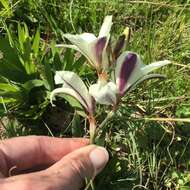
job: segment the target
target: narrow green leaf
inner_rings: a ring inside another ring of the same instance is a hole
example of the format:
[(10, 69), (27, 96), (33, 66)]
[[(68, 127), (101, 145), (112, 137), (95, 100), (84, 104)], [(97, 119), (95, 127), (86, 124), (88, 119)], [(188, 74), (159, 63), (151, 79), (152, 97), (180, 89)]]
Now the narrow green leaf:
[(24, 33), (25, 39), (31, 37), (29, 35), (29, 31), (27, 26), (25, 22), (24, 24)]
[(2, 98), (4, 97), (0, 98), (0, 104), (11, 103), (16, 102), (18, 100), (11, 98)]
[(54, 81), (53, 74), (51, 70), (51, 68), (49, 63), (45, 58), (44, 61), (44, 68), (45, 74), (44, 72), (45, 76), (46, 79), (48, 83), (49, 88), (48, 86), (48, 90), (52, 91), (54, 88)]
[(11, 91), (9, 92), (16, 92), (20, 90), (17, 88), (17, 87), (10, 84), (2, 83), (0, 83), (0, 91), (9, 91), (7, 92)]
[(37, 56), (39, 51), (40, 37), (40, 30), (38, 29), (35, 35), (32, 46), (32, 49), (35, 55), (36, 56)]
[(0, 0), (1, 4), (3, 5), (5, 9), (9, 9), (9, 2), (6, 0)]
[(19, 22), (17, 27), (18, 33), (18, 38), (20, 46), (20, 49), (23, 53), (24, 48), (24, 44), (23, 46), (25, 39), (24, 32)]

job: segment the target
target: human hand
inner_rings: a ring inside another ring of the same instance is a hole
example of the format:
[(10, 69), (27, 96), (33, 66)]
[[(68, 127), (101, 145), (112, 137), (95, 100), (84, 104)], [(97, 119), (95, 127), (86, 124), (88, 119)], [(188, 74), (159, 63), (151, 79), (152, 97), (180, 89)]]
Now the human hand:
[[(108, 161), (108, 152), (103, 148), (98, 147), (94, 145), (88, 145), (88, 139), (64, 139), (48, 137), (27, 136), (29, 137), (21, 137), (0, 141), (0, 189), (3, 190), (69, 190), (79, 190), (83, 185), (84, 179), (93, 177), (101, 171)], [(38, 168), (46, 168), (40, 170)], [(10, 173), (12, 176), (8, 177)]]

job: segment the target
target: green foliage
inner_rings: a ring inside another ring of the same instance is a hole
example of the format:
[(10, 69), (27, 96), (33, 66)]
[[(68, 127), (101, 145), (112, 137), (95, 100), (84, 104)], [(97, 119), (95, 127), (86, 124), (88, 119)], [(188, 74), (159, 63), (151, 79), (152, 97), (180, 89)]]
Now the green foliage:
[(1, 54), (0, 65), (0, 72), (2, 80), (0, 85), (0, 89), (1, 103), (5, 105), (9, 111), (8, 114), (11, 115), (13, 114), (17, 119), (21, 121), (25, 118), (34, 120), (39, 119), (42, 115), (45, 109), (49, 105), (48, 98), (48, 92), (53, 83), (53, 79), (51, 76), (51, 80), (45, 80), (43, 76), (53, 71), (49, 68), (41, 63), (45, 55), (44, 53), (45, 49), (40, 45), (41, 41), (40, 37), (40, 33), (39, 29), (33, 36), (30, 36), (28, 28), (26, 24), (22, 25), (18, 22), (18, 37), (16, 36), (8, 29), (8, 37), (5, 36), (0, 38), (0, 48)]

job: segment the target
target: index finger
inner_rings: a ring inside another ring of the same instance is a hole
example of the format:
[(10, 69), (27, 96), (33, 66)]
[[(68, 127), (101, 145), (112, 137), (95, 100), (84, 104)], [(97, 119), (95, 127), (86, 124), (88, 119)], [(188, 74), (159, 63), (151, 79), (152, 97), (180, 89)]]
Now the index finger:
[(29, 169), (37, 166), (44, 165), (50, 165), (61, 159), (62, 157), (78, 148), (82, 147), (88, 144), (88, 140), (83, 138), (63, 138), (65, 139), (51, 137), (39, 136), (28, 136), (26, 137), (19, 137), (1, 141), (0, 144), (0, 163), (1, 161), (0, 170), (4, 176), (7, 176), (9, 171), (12, 167), (16, 167), (17, 171), (21, 171)]

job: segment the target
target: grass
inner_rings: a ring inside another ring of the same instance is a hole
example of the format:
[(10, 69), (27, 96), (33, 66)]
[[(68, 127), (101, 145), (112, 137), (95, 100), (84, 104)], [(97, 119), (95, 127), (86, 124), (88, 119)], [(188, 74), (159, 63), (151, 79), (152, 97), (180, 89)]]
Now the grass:
[[(167, 189), (186, 190), (190, 189), (190, 174), (189, 170), (190, 164), (190, 84), (189, 76), (190, 72), (190, 2), (185, 0), (169, 0), (165, 1), (161, 0), (149, 1), (131, 1), (109, 0), (111, 1), (96, 0), (92, 1), (88, 0), (83, 1), (77, 0), (66, 2), (59, 0), (43, 1), (39, 2), (32, 0), (26, 1), (13, 1), (12, 6), (2, 8), (0, 12), (1, 16), (1, 34), (6, 35), (5, 24), (15, 33), (17, 33), (16, 23), (20, 22), (24, 22), (28, 25), (30, 34), (34, 34), (37, 28), (40, 27), (42, 41), (49, 45), (52, 41), (62, 43), (61, 34), (67, 32), (76, 33), (85, 31), (98, 33), (99, 28), (105, 15), (112, 14), (114, 18), (114, 24), (112, 32), (114, 38), (123, 31), (124, 27), (130, 27), (132, 31), (130, 41), (127, 45), (126, 49), (139, 53), (146, 64), (156, 60), (168, 59), (172, 61), (171, 65), (163, 68), (160, 72), (166, 75), (168, 79), (160, 81), (156, 80), (144, 82), (135, 90), (125, 96), (122, 104), (116, 115), (102, 128), (98, 143), (106, 146), (110, 153), (110, 161), (106, 169), (96, 178), (94, 189), (108, 189), (113, 190), (136, 189), (163, 190)], [(5, 122), (5, 128), (3, 131), (4, 138), (15, 136), (35, 134), (47, 134), (51, 135), (49, 131), (54, 135), (59, 136), (79, 136), (84, 134), (86, 129), (79, 131), (77, 125), (85, 125), (85, 121), (79, 117), (71, 122), (67, 122), (66, 126), (57, 131), (56, 127), (53, 128), (48, 125), (43, 125), (39, 127), (33, 126), (28, 127), (27, 122), (23, 123), (18, 122), (14, 115)], [(71, 109), (68, 104), (65, 113), (72, 113)]]

